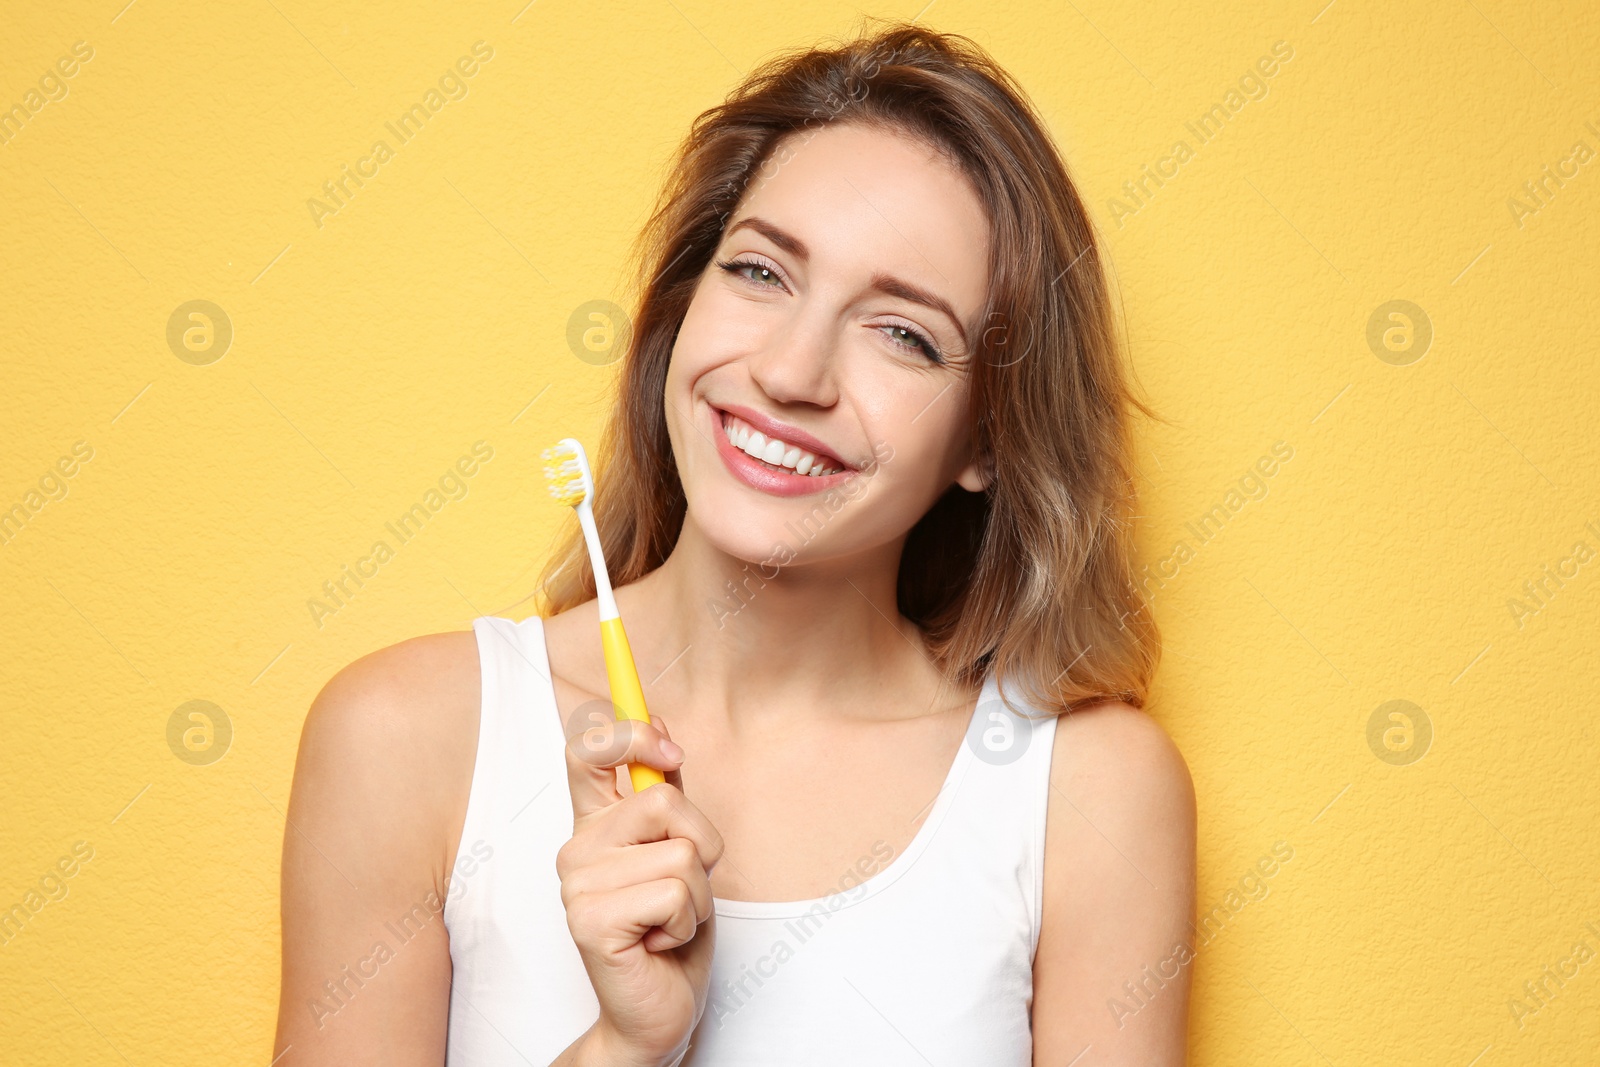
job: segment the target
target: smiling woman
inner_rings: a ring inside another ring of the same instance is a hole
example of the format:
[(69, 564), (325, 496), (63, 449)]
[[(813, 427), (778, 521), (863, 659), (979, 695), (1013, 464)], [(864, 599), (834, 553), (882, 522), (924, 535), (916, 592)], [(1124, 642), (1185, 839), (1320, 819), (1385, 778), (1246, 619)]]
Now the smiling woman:
[[(547, 561), (540, 614), (407, 641), (345, 667), (318, 696), (304, 730), (284, 850), (284, 974), (278, 1050), (286, 1063), (567, 1064), (1068, 1063), (1092, 1047), (1094, 1064), (1183, 1063), (1190, 969), (1182, 967), (1130, 1021), (1104, 1009), (1128, 976), (1188, 938), (1194, 902), (1194, 796), (1183, 758), (1144, 710), (1160, 638), (1132, 571), (1131, 413), (1106, 276), (1086, 211), (1045, 128), (1012, 79), (968, 39), (899, 23), (841, 45), (777, 56), (693, 124), (638, 247), (638, 307), (592, 505), (651, 708), (650, 724), (607, 716), (594, 575), (577, 531)], [(377, 920), (446, 880), (464, 841), (483, 841), (496, 858), (399, 957), (320, 1029), (305, 1008), (330, 966), (368, 951)], [(632, 793), (627, 763), (658, 767), (667, 781)]]

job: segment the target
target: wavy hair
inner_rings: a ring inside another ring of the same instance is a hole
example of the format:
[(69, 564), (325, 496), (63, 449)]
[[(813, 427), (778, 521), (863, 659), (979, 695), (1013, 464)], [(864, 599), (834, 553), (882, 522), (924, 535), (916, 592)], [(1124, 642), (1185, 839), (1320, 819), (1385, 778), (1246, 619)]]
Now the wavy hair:
[[(663, 399), (670, 354), (694, 291), (746, 186), (771, 164), (786, 135), (843, 122), (867, 123), (914, 137), (937, 148), (967, 175), (987, 210), (991, 231), (990, 282), (980, 338), (971, 338), (969, 425), (991, 483), (979, 494), (952, 485), (908, 533), (897, 576), (898, 609), (921, 628), (929, 653), (949, 683), (970, 688), (991, 671), (1036, 707), (1056, 715), (1111, 698), (1144, 707), (1160, 653), (1160, 634), (1135, 576), (1131, 521), (1136, 507), (1130, 427), (1132, 411), (1154, 414), (1128, 387), (1106, 268), (1088, 213), (1046, 128), (1015, 81), (969, 38), (891, 22), (848, 42), (783, 52), (757, 68), (723, 102), (698, 116), (675, 156), (668, 179), (634, 249), (637, 309), (603, 448), (594, 513), (614, 582), (621, 587), (646, 575), (668, 558), (681, 529), (687, 506), (668, 438)], [(594, 578), (575, 523), (539, 576), (540, 614), (557, 614), (595, 596)]]

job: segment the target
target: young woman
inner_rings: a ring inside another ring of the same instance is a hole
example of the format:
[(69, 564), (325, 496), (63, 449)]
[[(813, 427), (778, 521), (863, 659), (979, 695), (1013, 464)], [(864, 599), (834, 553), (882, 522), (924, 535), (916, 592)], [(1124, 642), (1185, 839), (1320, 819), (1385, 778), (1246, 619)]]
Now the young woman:
[[(1144, 710), (1159, 638), (1131, 572), (1130, 411), (1104, 269), (1087, 214), (1042, 123), (1011, 80), (968, 39), (898, 24), (839, 47), (781, 56), (695, 123), (641, 245), (642, 293), (598, 481), (597, 518), (654, 722), (613, 721), (588, 564), (576, 532), (545, 571), (543, 612), (523, 621), (480, 617), (470, 631), (421, 637), (369, 655), (339, 672), (316, 699), (304, 728), (283, 851), (283, 991), (275, 1050), (281, 1064), (1163, 1064), (1184, 1062), (1195, 860), (1193, 791), (1182, 757)], [(626, 787), (629, 760), (662, 769), (669, 780), (636, 794)]]

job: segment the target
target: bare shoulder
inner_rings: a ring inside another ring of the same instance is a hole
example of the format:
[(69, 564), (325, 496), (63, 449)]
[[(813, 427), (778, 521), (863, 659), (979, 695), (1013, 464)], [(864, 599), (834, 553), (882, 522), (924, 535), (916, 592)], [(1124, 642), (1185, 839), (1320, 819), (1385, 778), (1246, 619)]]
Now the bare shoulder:
[[(1197, 801), (1187, 762), (1164, 728), (1146, 712), (1121, 701), (1109, 701), (1060, 717), (1054, 741), (1046, 841), (1047, 873), (1053, 859), (1057, 875), (1070, 868), (1104, 888), (1126, 883), (1141, 892), (1157, 890), (1166, 898), (1164, 906), (1177, 907), (1183, 894), (1190, 893), (1194, 876)], [(1075, 890), (1076, 881), (1048, 878), (1047, 897)]]
[(1076, 800), (1080, 798), (1106, 808), (1118, 809), (1124, 816), (1193, 821), (1195, 801), (1192, 779), (1185, 759), (1164, 728), (1145, 711), (1120, 701), (1108, 701), (1060, 717), (1055, 735), (1051, 775), (1052, 784)]
[(1111, 700), (1059, 718), (1054, 742), (1047, 814), (1041, 930), (1035, 962), (1035, 1062), (1066, 1062), (1087, 1045), (1094, 1045), (1099, 1063), (1184, 1063), (1196, 873), (1196, 800), (1191, 776), (1181, 752), (1160, 724), (1143, 710)]
[(296, 795), (302, 784), (354, 796), (423, 802), (428, 810), (411, 809), (409, 822), (415, 831), (417, 816), (450, 815), (463, 810), (476, 753), (481, 687), (476, 637), (472, 630), (433, 634), (402, 641), (359, 658), (337, 672), (314, 699), (303, 728), (296, 768)]
[[(468, 631), (415, 637), (364, 656), (338, 671), (315, 697), (303, 727), (285, 827), (282, 869), (282, 978), (277, 1038), (278, 1056), (294, 1048), (290, 1063), (312, 1067), (380, 1062), (403, 1067), (442, 1062), (447, 1030), (450, 971), (449, 940), (441, 920), (475, 766), (481, 686), (475, 633)], [(402, 963), (390, 964), (396, 921), (410, 930)], [(349, 976), (374, 974), (381, 965), (392, 977), (369, 985)]]
[(469, 630), (430, 634), (402, 641), (358, 658), (334, 674), (316, 697), (307, 723), (337, 727), (372, 715), (380, 723), (395, 721), (396, 716), (427, 720), (426, 710), (471, 704), (476, 709), (480, 675), (475, 632)]

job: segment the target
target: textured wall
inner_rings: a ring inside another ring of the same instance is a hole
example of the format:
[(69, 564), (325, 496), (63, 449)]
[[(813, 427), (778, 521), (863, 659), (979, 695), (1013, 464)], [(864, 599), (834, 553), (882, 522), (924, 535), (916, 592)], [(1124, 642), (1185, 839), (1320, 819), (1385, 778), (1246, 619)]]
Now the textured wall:
[[(298, 731), (310, 698), (337, 667), (385, 643), (519, 607), (560, 518), (539, 486), (537, 450), (568, 432), (593, 436), (615, 370), (568, 336), (591, 302), (622, 298), (619, 266), (680, 132), (765, 53), (851, 27), (850, 7), (703, 3), (431, 5), (404, 11), (288, 0), (231, 5), (67, 2), (8, 11), (0, 41), (0, 115), (2, 508), (21, 507), (0, 539), (4, 653), (0, 907), (23, 906), (0, 951), (0, 1059), (12, 1064), (268, 1062), (277, 983), (277, 861)], [(997, 5), (940, 0), (921, 17), (987, 44), (1033, 93), (1066, 150), (1115, 260), (1139, 379), (1169, 422), (1142, 431), (1147, 572), (1168, 641), (1155, 711), (1186, 751), (1200, 793), (1202, 945), (1196, 961), (1195, 1063), (1503, 1065), (1594, 1062), (1600, 1037), (1600, 809), (1593, 716), (1600, 582), (1594, 319), (1600, 268), (1600, 16), (1590, 4), (1301, 2), (1155, 11), (1103, 2)], [(351, 596), (323, 593), (349, 566), (369, 574)], [(388, 127), (419, 102), (428, 118), (407, 140)], [(388, 528), (416, 503), (427, 519), (406, 539)]]

